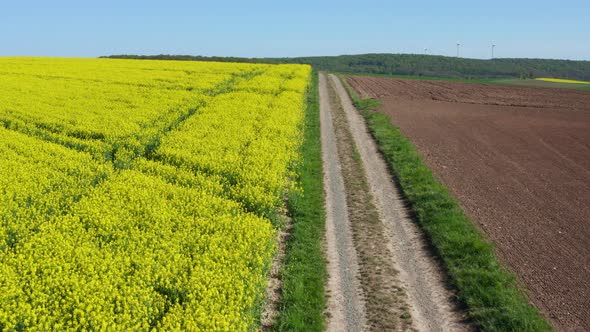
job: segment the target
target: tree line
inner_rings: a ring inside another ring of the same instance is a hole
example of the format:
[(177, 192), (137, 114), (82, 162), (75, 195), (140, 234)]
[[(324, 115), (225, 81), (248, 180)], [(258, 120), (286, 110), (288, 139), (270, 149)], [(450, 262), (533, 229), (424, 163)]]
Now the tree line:
[(310, 64), (319, 70), (333, 71), (347, 73), (357, 73), (443, 77), (462, 78), (522, 78), (551, 77), (584, 80), (590, 80), (590, 61), (557, 60), (551, 59), (499, 58), (487, 60), (428, 55), (408, 54), (373, 54), (279, 58), (214, 57), (184, 55), (162, 55), (111, 55), (104, 58), (147, 59), (230, 62), (265, 63), (271, 63), (275, 64), (288, 63)]

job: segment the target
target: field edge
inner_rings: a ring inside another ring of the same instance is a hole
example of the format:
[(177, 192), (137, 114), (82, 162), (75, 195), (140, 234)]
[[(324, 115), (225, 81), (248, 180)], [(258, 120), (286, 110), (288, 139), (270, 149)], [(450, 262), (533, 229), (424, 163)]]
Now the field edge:
[(522, 288), (517, 282), (515, 277), (500, 264), (494, 253), (493, 246), (485, 238), (464, 213), (458, 202), (435, 177), (432, 172), (425, 164), (415, 146), (391, 122), (389, 116), (373, 111), (381, 105), (374, 99), (361, 99), (341, 75), (339, 76), (354, 104), (366, 121), (370, 131), (402, 192), (412, 209), (418, 224), (440, 258), (452, 285), (457, 291), (458, 300), (466, 307), (470, 318), (481, 329), (487, 331), (552, 331), (548, 322), (535, 307), (531, 305)]
[(305, 118), (304, 138), (301, 150), (302, 162), (297, 169), (299, 190), (292, 191), (288, 198), (288, 212), (292, 220), (293, 227), (287, 242), (284, 264), (281, 273), (283, 283), (282, 296), (275, 328), (280, 331), (323, 331), (325, 326), (324, 311), (326, 303), (324, 288), (327, 277), (327, 271), (322, 246), (325, 223), (325, 216), (320, 133), (319, 108), (318, 73), (314, 69), (307, 93), (307, 106)]
[[(425, 81), (440, 81), (462, 83), (491, 84), (491, 85), (510, 86), (538, 87), (545, 88), (559, 88), (577, 90), (590, 90), (590, 83), (581, 84), (561, 83), (542, 81), (536, 79), (526, 78), (528, 79), (512, 78), (461, 78), (455, 77), (433, 76), (405, 75), (356, 72), (345, 72), (333, 71), (331, 73), (341, 77), (344, 76), (365, 76), (381, 78), (390, 78), (405, 79)], [(371, 99), (359, 99), (359, 101), (373, 100)]]

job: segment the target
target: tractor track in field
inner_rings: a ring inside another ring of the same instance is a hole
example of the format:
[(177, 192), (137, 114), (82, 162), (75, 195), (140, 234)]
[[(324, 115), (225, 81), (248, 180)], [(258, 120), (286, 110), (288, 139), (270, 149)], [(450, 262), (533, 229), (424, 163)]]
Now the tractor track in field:
[(451, 291), (447, 289), (445, 278), (438, 263), (434, 259), (420, 230), (410, 218), (387, 166), (380, 154), (360, 114), (355, 109), (337, 76), (320, 73), (320, 103), (323, 157), (325, 168), (324, 174), (326, 197), (326, 248), (329, 276), (327, 291), (329, 296), (327, 312), (328, 320), (327, 331), (451, 331), (472, 330), (465, 321), (465, 314), (458, 310)]

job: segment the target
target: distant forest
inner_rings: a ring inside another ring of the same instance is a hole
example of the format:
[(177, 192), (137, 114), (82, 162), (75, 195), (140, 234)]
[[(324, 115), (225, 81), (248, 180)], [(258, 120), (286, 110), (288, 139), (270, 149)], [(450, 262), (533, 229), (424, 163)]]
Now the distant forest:
[(526, 78), (551, 77), (584, 80), (590, 80), (590, 61), (501, 58), (486, 60), (427, 55), (403, 54), (364, 54), (358, 55), (323, 56), (284, 58), (251, 58), (229, 57), (213, 57), (182, 55), (152, 55), (148, 56), (130, 55), (112, 55), (103, 58), (147, 59), (198, 61), (240, 62), (255, 63), (298, 63), (309, 64), (320, 70), (332, 71), (346, 73), (359, 73), (405, 75), (441, 77), (468, 78)]

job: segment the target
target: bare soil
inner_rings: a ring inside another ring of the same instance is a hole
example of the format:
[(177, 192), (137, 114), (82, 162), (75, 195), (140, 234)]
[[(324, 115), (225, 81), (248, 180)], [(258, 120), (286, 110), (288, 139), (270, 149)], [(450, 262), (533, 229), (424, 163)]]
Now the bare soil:
[(281, 271), (284, 266), (286, 243), (291, 233), (293, 226), (292, 219), (288, 216), (286, 206), (280, 212), (279, 216), (282, 220), (284, 224), (283, 228), (277, 233), (277, 242), (278, 244), (277, 251), (273, 259), (269, 273), (269, 278), (266, 289), (265, 298), (265, 304), (261, 316), (261, 325), (259, 330), (263, 332), (276, 330), (276, 319), (279, 313), (279, 307), (282, 295), (283, 282), (281, 276)]
[(365, 98), (392, 98), (408, 100), (428, 100), (467, 104), (477, 104), (522, 107), (579, 109), (588, 108), (588, 91), (581, 90), (518, 86), (437, 81), (433, 81), (409, 79), (401, 79), (374, 77), (349, 76), (347, 81)]
[(379, 99), (384, 105), (379, 111), (388, 114), (405, 135), (411, 139), (435, 174), (457, 197), (465, 211), (495, 245), (499, 256), (517, 275), (534, 304), (544, 312), (558, 331), (586, 331), (590, 329), (590, 92), (574, 90), (415, 80), (350, 76), (347, 80), (360, 95)]

